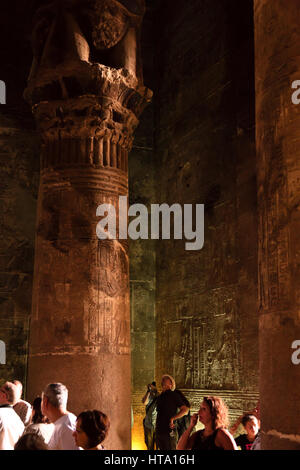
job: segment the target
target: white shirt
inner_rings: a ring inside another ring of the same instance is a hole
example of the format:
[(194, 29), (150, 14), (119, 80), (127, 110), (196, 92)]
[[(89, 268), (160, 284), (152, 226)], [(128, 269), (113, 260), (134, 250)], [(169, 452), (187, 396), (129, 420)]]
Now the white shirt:
[(54, 430), (51, 438), (48, 445), (50, 450), (81, 450), (81, 448), (76, 446), (74, 438), (73, 433), (76, 427), (76, 417), (73, 413), (69, 413), (64, 415), (60, 418), (54, 422)]
[(0, 450), (13, 450), (16, 443), (23, 433), (24, 429), (24, 425), (19, 417), (12, 407), (8, 406), (0, 407)]

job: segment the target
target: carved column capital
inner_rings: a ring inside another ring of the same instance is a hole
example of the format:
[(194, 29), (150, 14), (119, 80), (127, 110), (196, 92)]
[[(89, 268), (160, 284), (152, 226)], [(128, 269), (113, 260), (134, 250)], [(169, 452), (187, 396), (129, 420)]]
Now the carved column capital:
[[(55, 122), (59, 127), (70, 127), (70, 117), (65, 121), (64, 117), (74, 114), (73, 121), (77, 132), (83, 121), (94, 129), (98, 128), (101, 121), (109, 120), (123, 125), (124, 130), (130, 134), (137, 124), (137, 118), (152, 97), (152, 92), (143, 85), (140, 62), (139, 31), (144, 11), (144, 3), (140, 0), (60, 0), (50, 0), (36, 10), (32, 36), (34, 59), (26, 90), (24, 94), (25, 98), (32, 106), (42, 131), (53, 132)], [(54, 111), (57, 119), (53, 115)], [(81, 114), (82, 119), (78, 119)]]
[(127, 157), (132, 145), (134, 131), (138, 123), (138, 118), (143, 109), (151, 100), (152, 92), (144, 86), (141, 73), (138, 35), (144, 9), (143, 1), (118, 0), (96, 0), (92, 1), (68, 0), (58, 2), (53, 0), (47, 2), (35, 12), (33, 36), (34, 59), (32, 68), (25, 93), (25, 97), (31, 104), (43, 140), (42, 169), (78, 165), (107, 166), (127, 171)]

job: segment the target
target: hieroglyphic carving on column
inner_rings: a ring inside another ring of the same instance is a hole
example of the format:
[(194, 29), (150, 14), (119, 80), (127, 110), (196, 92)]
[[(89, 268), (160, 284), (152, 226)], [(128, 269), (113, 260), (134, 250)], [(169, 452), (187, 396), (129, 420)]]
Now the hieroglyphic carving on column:
[[(260, 288), (259, 347), (262, 449), (266, 450), (299, 448), (299, 414), (300, 408), (298, 399), (299, 367), (295, 367), (291, 360), (291, 346), (295, 338), (299, 338), (299, 226), (299, 188), (300, 160), (299, 127), (300, 119), (299, 108), (292, 99), (292, 84), (300, 75), (299, 52), (299, 5), (297, 0), (286, 2), (280, 1), (254, 0), (256, 84), (256, 135), (259, 224), (259, 274)], [(279, 406), (284, 395), (286, 404), (283, 409)]]
[(283, 309), (288, 307), (290, 295), (289, 291), (290, 287), (288, 265), (289, 267), (289, 236), (286, 222), (288, 215), (285, 202), (288, 193), (286, 176), (281, 162), (282, 150), (278, 146), (273, 156), (277, 158), (277, 165), (271, 165), (270, 174), (267, 176), (268, 184), (262, 183), (262, 175), (260, 171), (259, 184), (259, 218), (260, 222), (259, 241), (259, 302), (260, 310), (268, 311), (278, 307)]
[[(258, 166), (258, 202), (259, 224), (258, 238), (259, 284), (259, 308), (261, 312), (272, 311), (278, 309), (285, 310), (290, 307), (291, 297), (291, 279), (289, 269), (289, 229), (288, 225), (289, 215), (287, 204), (289, 197), (289, 187), (288, 180), (290, 176), (286, 170), (285, 153), (289, 151), (291, 155), (297, 153), (297, 143), (292, 139), (286, 139), (286, 130), (290, 123), (285, 107), (286, 103), (290, 103), (290, 85), (288, 82), (285, 88), (283, 85), (272, 93), (272, 98), (278, 97), (277, 105), (270, 108), (268, 92), (263, 97), (259, 107), (265, 110), (264, 114), (260, 111), (259, 119), (264, 120), (268, 114), (270, 118), (269, 126), (265, 128), (263, 133), (257, 135), (257, 146), (259, 157), (264, 162)], [(270, 10), (271, 17), (273, 14), (271, 8)]]

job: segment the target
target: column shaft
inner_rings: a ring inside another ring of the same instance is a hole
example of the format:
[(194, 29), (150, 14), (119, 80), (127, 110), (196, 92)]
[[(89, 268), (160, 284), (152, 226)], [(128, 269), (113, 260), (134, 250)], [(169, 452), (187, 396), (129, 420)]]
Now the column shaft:
[(255, 0), (256, 103), (257, 151), (259, 221), (259, 275), (260, 343), (260, 384), (262, 435), (262, 444), (264, 449), (300, 449), (300, 429), (299, 425), (300, 405), (300, 365), (293, 365), (291, 358), (293, 351), (291, 347), (294, 340), (300, 339), (300, 145), (300, 107), (293, 104), (291, 99), (293, 91), (291, 87), (294, 80), (300, 80), (300, 57), (299, 53), (300, 41), (300, 17), (299, 2), (295, 0)]
[[(99, 409), (108, 415), (111, 422), (109, 437), (105, 443), (106, 449), (130, 449), (131, 441), (130, 311), (129, 304), (129, 265), (127, 240), (98, 240), (96, 233), (97, 222), (96, 209), (101, 203), (112, 204), (118, 215), (118, 198), (128, 194), (127, 161), (139, 115), (151, 97), (151, 92), (143, 86), (138, 60), (126, 68), (127, 49), (132, 42), (125, 40), (133, 27), (138, 32), (144, 9), (142, 0), (136, 0), (128, 5), (121, 0), (96, 0), (87, 6), (85, 1), (50, 1), (37, 11), (33, 34), (34, 60), (25, 96), (31, 104), (42, 140), (41, 172), (38, 205), (32, 316), (31, 320), (28, 377), (28, 397), (31, 401), (49, 382), (63, 382), (69, 390), (69, 410), (78, 413), (86, 409)], [(107, 63), (114, 64), (116, 68), (94, 61), (95, 56), (99, 60), (104, 49)], [(82, 31), (89, 32), (86, 38)]]

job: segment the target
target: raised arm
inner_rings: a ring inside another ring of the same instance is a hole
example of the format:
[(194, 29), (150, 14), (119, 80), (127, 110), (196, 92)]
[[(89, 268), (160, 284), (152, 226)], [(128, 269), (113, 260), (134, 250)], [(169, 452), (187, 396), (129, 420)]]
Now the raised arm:
[(197, 422), (198, 418), (198, 414), (197, 413), (193, 415), (192, 415), (189, 427), (186, 430), (179, 439), (176, 450), (188, 450), (192, 449), (195, 440), (196, 434), (196, 433), (191, 436), (191, 433)]
[(260, 419), (260, 402), (258, 401), (256, 406), (253, 410), (243, 413), (235, 422), (229, 429), (230, 433), (234, 435), (237, 430), (239, 426), (242, 422), (243, 417), (246, 415), (252, 415), (256, 416), (259, 421)]
[(230, 432), (231, 434), (235, 434), (235, 433), (240, 425), (242, 421), (242, 419), (244, 415), (244, 414), (240, 416), (230, 428)]
[(142, 399), (142, 403), (147, 406), (148, 402), (149, 402), (150, 392), (149, 385), (148, 388), (146, 392), (146, 393)]

